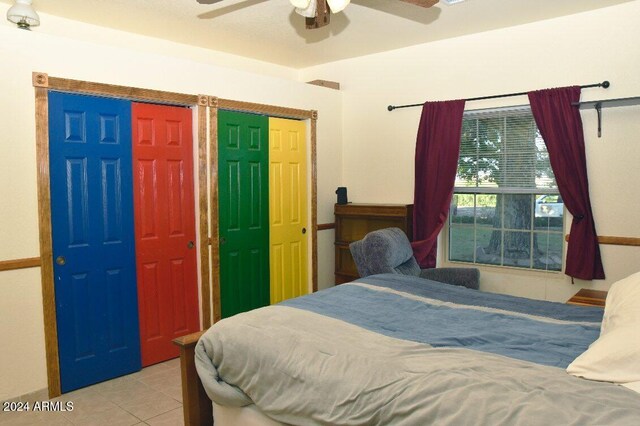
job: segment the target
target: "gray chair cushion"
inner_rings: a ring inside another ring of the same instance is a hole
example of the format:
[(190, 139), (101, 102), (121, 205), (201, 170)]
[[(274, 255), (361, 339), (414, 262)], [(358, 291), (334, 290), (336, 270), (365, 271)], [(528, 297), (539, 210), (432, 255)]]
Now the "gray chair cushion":
[(365, 260), (363, 249), (363, 240), (359, 240), (354, 242), (350, 243), (349, 248), (353, 258), (360, 277), (364, 277), (370, 275), (366, 266), (367, 264)]
[(431, 269), (422, 269), (419, 275), (422, 278), (454, 285), (464, 286), (468, 288), (475, 289), (479, 289), (479, 279), (480, 273), (477, 268), (435, 268)]
[(420, 269), (415, 260), (410, 243), (405, 233), (398, 228), (388, 228), (370, 232), (361, 240), (350, 244), (350, 249), (355, 262), (361, 277), (375, 274), (386, 273), (398, 273), (415, 275), (419, 275)]
[(419, 276), (421, 272), (419, 265), (413, 255), (411, 258), (402, 264), (394, 268), (393, 267), (393, 272), (400, 274), (407, 275)]
[(391, 273), (418, 276), (423, 278), (450, 284), (463, 286), (474, 289), (479, 289), (479, 270), (475, 268), (438, 268), (421, 270), (414, 256), (411, 245), (405, 233), (400, 228), (386, 228), (368, 233), (362, 240), (351, 243), (349, 247), (361, 278), (374, 274)]

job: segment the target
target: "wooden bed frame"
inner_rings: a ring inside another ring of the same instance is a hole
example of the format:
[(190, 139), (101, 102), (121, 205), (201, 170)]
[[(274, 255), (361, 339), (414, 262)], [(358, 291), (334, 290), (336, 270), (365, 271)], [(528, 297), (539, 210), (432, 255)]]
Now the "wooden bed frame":
[(202, 425), (213, 425), (213, 419), (212, 402), (207, 395), (196, 370), (194, 357), (196, 343), (205, 331), (201, 331), (172, 340), (180, 349), (180, 360), (184, 421), (185, 425), (195, 426)]

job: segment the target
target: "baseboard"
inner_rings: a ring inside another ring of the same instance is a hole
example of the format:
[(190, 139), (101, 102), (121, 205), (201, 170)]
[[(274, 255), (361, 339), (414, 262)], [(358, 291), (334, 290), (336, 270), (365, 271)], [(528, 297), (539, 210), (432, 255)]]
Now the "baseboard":
[(48, 391), (47, 387), (39, 390), (28, 393), (8, 399), (2, 402), (27, 402), (44, 401), (49, 400)]

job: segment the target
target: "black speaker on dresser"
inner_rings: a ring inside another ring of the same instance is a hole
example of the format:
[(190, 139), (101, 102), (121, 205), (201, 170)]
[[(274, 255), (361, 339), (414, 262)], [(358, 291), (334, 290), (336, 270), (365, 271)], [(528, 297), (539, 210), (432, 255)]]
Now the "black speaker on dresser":
[(346, 187), (338, 187), (336, 191), (335, 191), (337, 195), (337, 204), (341, 205), (348, 204), (347, 189)]

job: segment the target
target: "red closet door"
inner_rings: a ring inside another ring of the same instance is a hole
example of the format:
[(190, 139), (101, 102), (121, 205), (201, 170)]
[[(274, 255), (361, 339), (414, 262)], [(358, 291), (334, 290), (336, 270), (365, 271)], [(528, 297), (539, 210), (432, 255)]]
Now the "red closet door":
[(178, 356), (178, 350), (170, 341), (176, 337), (191, 333), (199, 330), (199, 321), (195, 237), (195, 222), (193, 178), (192, 111), (187, 108), (158, 105), (132, 103), (135, 237), (142, 365), (146, 366)]

